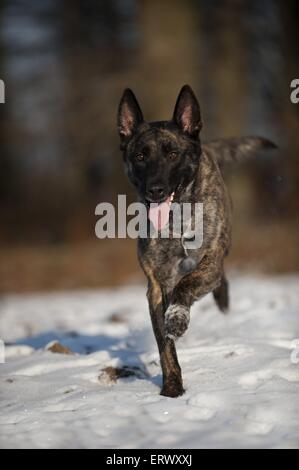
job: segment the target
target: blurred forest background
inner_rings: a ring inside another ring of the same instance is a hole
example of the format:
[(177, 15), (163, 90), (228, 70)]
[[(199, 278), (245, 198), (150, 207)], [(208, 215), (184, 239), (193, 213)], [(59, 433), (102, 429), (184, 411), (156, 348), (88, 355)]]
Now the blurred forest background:
[(246, 134), (256, 134), (268, 137), (279, 145), (278, 151), (262, 155), (233, 169), (227, 177), (235, 205), (234, 246), (228, 263), (232, 268), (257, 270), (265, 272), (299, 271), (299, 164), (299, 106), (290, 103), (290, 82), (299, 76), (299, 4), (296, 0), (244, 0), (0, 0), (0, 77), (6, 83), (6, 103), (0, 105), (0, 135), (1, 143), (0, 166), (0, 292), (11, 292), (108, 286), (142, 279), (135, 252), (135, 242), (128, 240), (96, 240), (94, 233), (96, 205), (102, 201), (115, 201), (117, 194), (125, 194), (134, 201), (134, 193), (124, 175), (116, 127), (116, 110), (124, 87), (129, 86), (136, 92), (148, 120), (166, 119), (171, 116), (177, 95), (182, 85), (189, 82), (200, 100), (204, 122), (203, 139)]

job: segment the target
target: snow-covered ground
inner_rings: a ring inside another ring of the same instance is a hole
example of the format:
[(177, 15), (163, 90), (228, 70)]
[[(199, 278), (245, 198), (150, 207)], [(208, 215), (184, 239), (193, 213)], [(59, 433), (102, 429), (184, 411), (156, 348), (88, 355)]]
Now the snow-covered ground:
[[(294, 342), (299, 336), (299, 277), (285, 277), (233, 276), (231, 284), (232, 309), (229, 315), (223, 316), (217, 310), (210, 295), (195, 305), (192, 312), (191, 326), (187, 334), (178, 344), (178, 353), (184, 375), (186, 394), (176, 400), (159, 396), (161, 377), (156, 348), (148, 315), (144, 288), (131, 286), (119, 290), (42, 295), (6, 296), (0, 299), (0, 337), (10, 344), (6, 349), (6, 364), (0, 364), (0, 447), (5, 448), (142, 448), (258, 447), (274, 448), (299, 447), (299, 364), (290, 360)], [(135, 375), (115, 381), (103, 368), (128, 366)], [(73, 355), (59, 354), (46, 350), (46, 345), (55, 339), (72, 351)]]

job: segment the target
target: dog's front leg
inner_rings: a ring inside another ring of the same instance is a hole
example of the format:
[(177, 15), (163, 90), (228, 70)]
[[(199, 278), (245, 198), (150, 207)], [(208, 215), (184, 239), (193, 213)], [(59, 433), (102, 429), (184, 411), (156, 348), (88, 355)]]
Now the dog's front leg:
[(223, 277), (222, 256), (205, 256), (195, 271), (188, 275), (182, 278), (173, 290), (170, 296), (170, 302), (165, 314), (165, 331), (166, 337), (175, 340), (182, 336), (188, 328), (190, 319), (190, 308), (195, 301), (218, 288)]
[(178, 362), (175, 345), (174, 341), (165, 335), (165, 312), (166, 306), (163, 298), (162, 289), (152, 275), (149, 280), (148, 295), (147, 293), (152, 324), (159, 351), (162, 371), (163, 375), (163, 385), (161, 393), (162, 395), (170, 397), (177, 397), (183, 394), (184, 390), (182, 380), (181, 369)]

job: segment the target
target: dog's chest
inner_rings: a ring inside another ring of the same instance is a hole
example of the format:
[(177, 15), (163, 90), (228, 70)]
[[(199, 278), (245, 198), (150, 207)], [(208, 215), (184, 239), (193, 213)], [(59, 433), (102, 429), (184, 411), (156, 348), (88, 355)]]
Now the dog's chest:
[(161, 284), (166, 285), (172, 285), (176, 282), (178, 274), (178, 267), (185, 254), (181, 239), (150, 239), (145, 255), (151, 259), (151, 263), (154, 269), (155, 275)]
[[(182, 276), (179, 269), (180, 264), (185, 257), (186, 259), (186, 250), (184, 247), (184, 239), (166, 239), (159, 238), (155, 239), (148, 239), (140, 241), (139, 248), (142, 259), (144, 260), (146, 264), (151, 266), (154, 275), (158, 282), (166, 289), (172, 289), (178, 282)], [(198, 260), (199, 255), (198, 250), (189, 250), (188, 255)]]

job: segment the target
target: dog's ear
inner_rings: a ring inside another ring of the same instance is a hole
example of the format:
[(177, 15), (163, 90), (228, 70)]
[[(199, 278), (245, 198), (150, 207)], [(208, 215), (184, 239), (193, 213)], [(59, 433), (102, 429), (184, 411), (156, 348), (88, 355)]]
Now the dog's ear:
[(117, 122), (119, 134), (122, 141), (125, 141), (130, 139), (137, 128), (143, 121), (143, 115), (137, 100), (133, 92), (129, 89), (125, 89), (119, 105)]
[(195, 138), (197, 138), (202, 126), (200, 107), (196, 97), (193, 91), (189, 85), (185, 85), (181, 90), (177, 99), (176, 103), (173, 117), (173, 121), (180, 127), (183, 132)]

